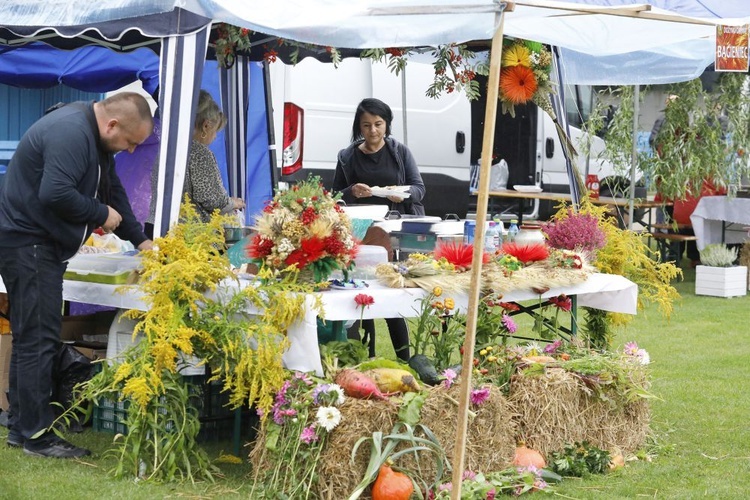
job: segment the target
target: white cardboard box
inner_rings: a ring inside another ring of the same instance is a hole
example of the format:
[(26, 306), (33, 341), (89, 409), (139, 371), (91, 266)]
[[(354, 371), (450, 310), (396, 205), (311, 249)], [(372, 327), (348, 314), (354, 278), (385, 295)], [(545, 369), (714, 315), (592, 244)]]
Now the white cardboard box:
[(728, 297), (745, 296), (747, 293), (747, 266), (720, 267), (716, 267), (697, 265), (696, 272), (695, 291), (696, 295), (702, 295), (722, 297)]

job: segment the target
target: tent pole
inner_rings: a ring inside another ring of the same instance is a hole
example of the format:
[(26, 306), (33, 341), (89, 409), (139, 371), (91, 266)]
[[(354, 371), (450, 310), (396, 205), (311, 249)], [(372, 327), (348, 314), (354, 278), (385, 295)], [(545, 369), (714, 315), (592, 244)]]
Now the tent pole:
[(464, 469), (469, 406), (472, 383), (473, 355), (475, 344), (476, 326), (480, 296), (482, 261), (484, 246), (485, 222), (487, 210), (491, 163), (494, 144), (495, 126), (498, 103), (499, 83), (501, 64), (504, 19), (505, 11), (513, 11), (513, 2), (501, 2), (500, 7), (498, 27), (492, 39), (486, 110), (476, 215), (476, 223), (470, 285), (462, 366), (457, 428), (453, 464), (451, 499), (460, 500), (462, 476)]
[(406, 82), (406, 72), (405, 67), (401, 72), (401, 80), (402, 102), (403, 133), (404, 145), (408, 146), (408, 138), (407, 115), (407, 105)]
[(628, 230), (632, 230), (633, 228), (635, 191), (636, 177), (637, 157), (638, 153), (637, 149), (638, 133), (639, 109), (639, 85), (635, 85), (633, 97), (634, 101), (633, 106), (634, 110), (633, 117), (633, 138), (632, 142), (630, 182), (629, 205)]

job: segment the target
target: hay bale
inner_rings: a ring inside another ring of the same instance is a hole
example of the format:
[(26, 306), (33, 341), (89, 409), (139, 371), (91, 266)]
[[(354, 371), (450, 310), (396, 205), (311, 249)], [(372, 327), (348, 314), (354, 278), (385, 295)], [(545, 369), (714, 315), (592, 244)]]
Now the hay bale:
[(508, 399), (515, 411), (520, 438), (525, 441), (528, 447), (535, 449), (547, 456), (554, 451), (560, 451), (566, 443), (587, 441), (591, 444), (605, 450), (619, 449), (623, 452), (632, 452), (644, 446), (649, 427), (650, 411), (647, 401), (641, 399), (621, 407), (588, 395), (584, 390), (583, 383), (574, 375), (560, 368), (547, 368), (543, 375), (535, 376), (515, 375), (511, 384)]
[(348, 398), (340, 408), (342, 416), (341, 423), (332, 431), (321, 454), (318, 465), (319, 480), (317, 487), (318, 499), (336, 499), (347, 498), (363, 478), (370, 458), (370, 446), (364, 443), (360, 448), (352, 464), (351, 454), (355, 444), (360, 438), (372, 436), (372, 432), (381, 431), (385, 435), (389, 434), (397, 420), (398, 406), (380, 401)]
[[(316, 498), (327, 499), (346, 498), (363, 478), (370, 456), (370, 446), (366, 443), (361, 446), (353, 462), (351, 458), (352, 449), (360, 438), (372, 436), (373, 432), (380, 431), (386, 436), (390, 433), (397, 421), (398, 407), (397, 400), (392, 404), (377, 401), (348, 398), (340, 408), (343, 420), (331, 433), (319, 458), (317, 471), (319, 479), (316, 491)], [(489, 398), (481, 407), (473, 409), (477, 416), (469, 419), (465, 460), (466, 468), (475, 471), (489, 472), (502, 469), (510, 464), (515, 446), (515, 429), (509, 404), (499, 389), (492, 385)], [(433, 432), (443, 448), (449, 461), (453, 460), (458, 412), (457, 404), (460, 388), (456, 383), (449, 391), (441, 386), (430, 388), (422, 412), (422, 423)], [(254, 471), (271, 467), (265, 452), (265, 429), (261, 429), (249, 457)], [(424, 479), (433, 481), (437, 470), (434, 454), (420, 452), (419, 468)], [(415, 459), (410, 455), (401, 457), (398, 464), (408, 469), (416, 469)], [(361, 497), (368, 498), (369, 490)], [(442, 479), (449, 481), (449, 476)]]
[[(485, 473), (502, 470), (511, 464), (516, 444), (516, 431), (511, 406), (498, 387), (490, 385), (490, 398), (478, 408), (470, 408), (476, 413), (476, 417), (469, 417), (466, 440), (465, 461), (465, 469)], [(458, 408), (456, 403), (460, 397), (460, 384), (455, 384), (448, 390), (441, 386), (433, 388), (422, 409), (422, 423), (430, 428), (440, 442), (450, 463), (454, 462), (455, 446), (458, 416)], [(434, 460), (424, 460), (421, 468), (433, 477), (436, 473)], [(443, 480), (450, 481), (450, 477)]]

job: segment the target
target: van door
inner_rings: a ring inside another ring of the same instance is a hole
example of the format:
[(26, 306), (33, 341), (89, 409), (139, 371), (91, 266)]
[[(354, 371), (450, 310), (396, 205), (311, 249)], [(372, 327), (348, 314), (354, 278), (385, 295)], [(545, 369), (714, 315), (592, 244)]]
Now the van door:
[[(537, 171), (539, 160), (535, 153), (540, 149), (537, 142), (540, 110), (532, 103), (515, 107), (515, 117), (503, 113), (501, 107), (498, 103), (495, 127), (493, 151), (493, 162), (505, 159), (509, 169), (508, 189), (513, 189), (513, 185), (533, 185), (538, 183)], [(490, 198), (488, 208), (488, 213), (500, 215), (504, 219), (516, 218), (520, 209), (523, 213), (523, 218), (536, 218), (538, 203), (534, 200)], [(477, 100), (471, 102), (471, 119), (472, 127), (471, 160), (473, 165), (479, 165), (482, 148), (487, 100), (487, 94), (483, 92)], [(487, 77), (477, 76), (480, 88), (484, 89), (487, 85)], [(470, 210), (476, 211), (476, 196), (472, 196)]]

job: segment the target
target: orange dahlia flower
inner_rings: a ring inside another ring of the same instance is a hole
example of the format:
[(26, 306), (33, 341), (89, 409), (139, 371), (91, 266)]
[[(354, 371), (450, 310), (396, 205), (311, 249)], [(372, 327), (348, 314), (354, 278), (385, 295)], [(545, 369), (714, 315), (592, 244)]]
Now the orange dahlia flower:
[(500, 75), (500, 83), (501, 97), (505, 100), (513, 104), (524, 104), (531, 100), (538, 87), (536, 78), (532, 70), (524, 66), (518, 65), (515, 66), (503, 68)]

